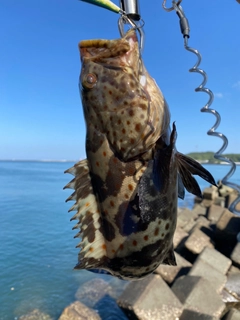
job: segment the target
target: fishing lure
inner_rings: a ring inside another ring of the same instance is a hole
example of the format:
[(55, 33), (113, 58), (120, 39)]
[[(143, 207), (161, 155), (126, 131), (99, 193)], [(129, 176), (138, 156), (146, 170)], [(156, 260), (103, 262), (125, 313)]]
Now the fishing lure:
[(177, 197), (184, 198), (184, 187), (193, 194), (201, 197), (201, 191), (192, 174), (198, 175), (210, 183), (215, 184), (212, 175), (197, 162), (177, 151), (175, 145), (177, 136), (175, 123), (170, 130), (170, 113), (167, 103), (153, 78), (148, 73), (143, 64), (135, 31), (131, 28), (122, 39), (110, 40), (91, 40), (83, 41), (79, 43), (82, 65), (80, 77), (80, 88), (87, 130), (86, 139), (86, 149), (87, 159), (80, 161), (67, 171), (76, 177), (64, 188), (74, 188), (74, 192), (67, 200), (76, 200), (70, 211), (77, 211), (71, 220), (79, 220), (73, 229), (81, 229), (76, 236), (80, 238), (78, 263), (75, 269), (102, 269), (122, 279), (139, 279), (153, 272), (161, 263), (176, 265), (172, 244), (177, 218)]
[(96, 5), (97, 6), (107, 9), (116, 13), (120, 13), (122, 12), (121, 8), (114, 4), (112, 1), (108, 0), (81, 0), (81, 1)]

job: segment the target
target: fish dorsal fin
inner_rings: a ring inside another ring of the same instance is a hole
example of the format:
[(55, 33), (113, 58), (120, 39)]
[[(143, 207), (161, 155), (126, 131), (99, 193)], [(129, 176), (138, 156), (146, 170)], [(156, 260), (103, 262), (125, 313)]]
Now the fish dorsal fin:
[(79, 254), (78, 265), (74, 268), (83, 269), (97, 268), (102, 265), (106, 255), (106, 248), (105, 239), (101, 231), (101, 219), (98, 207), (98, 204), (92, 188), (91, 179), (89, 172), (88, 162), (86, 159), (78, 162), (71, 168), (65, 171), (65, 173), (69, 173), (75, 176), (73, 180), (63, 188), (71, 188), (75, 190), (74, 193), (65, 201), (75, 200), (75, 204), (71, 207), (69, 211), (77, 211), (71, 220), (79, 220), (77, 224), (72, 229), (80, 229), (80, 230), (75, 237), (81, 238), (81, 242), (78, 246), (81, 250)]
[(182, 182), (187, 191), (199, 197), (203, 197), (202, 196), (201, 190), (196, 180), (192, 175), (197, 175), (204, 179), (206, 181), (216, 186), (215, 180), (214, 179), (210, 172), (206, 170), (203, 166), (193, 159), (181, 153), (177, 152), (176, 155), (177, 159), (178, 169)]

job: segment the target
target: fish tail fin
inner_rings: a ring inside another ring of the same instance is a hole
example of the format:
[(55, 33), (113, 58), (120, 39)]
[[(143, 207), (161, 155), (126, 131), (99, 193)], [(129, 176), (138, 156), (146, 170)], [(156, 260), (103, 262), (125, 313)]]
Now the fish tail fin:
[(65, 173), (70, 173), (74, 175), (74, 179), (64, 188), (70, 188), (75, 190), (74, 193), (65, 201), (75, 200), (75, 204), (70, 208), (69, 212), (75, 210), (77, 211), (71, 220), (78, 220), (78, 223), (72, 228), (81, 230), (76, 234), (75, 238), (79, 237), (82, 241), (76, 247), (81, 249), (78, 258), (78, 263), (75, 269), (86, 269), (97, 268), (104, 265), (104, 261), (106, 256), (106, 246), (104, 237), (100, 230), (101, 228), (101, 219), (100, 212), (98, 208), (98, 204), (94, 193), (92, 187), (87, 159), (77, 162), (72, 168), (65, 171)]
[(206, 181), (215, 186), (217, 186), (215, 181), (213, 177), (210, 172), (203, 167), (203, 166), (193, 159), (181, 153), (177, 152), (176, 154), (178, 167), (178, 170), (181, 178), (181, 182), (187, 190), (189, 192), (199, 197), (202, 197), (202, 193), (200, 188), (196, 180), (193, 176), (193, 175), (197, 175), (199, 176)]

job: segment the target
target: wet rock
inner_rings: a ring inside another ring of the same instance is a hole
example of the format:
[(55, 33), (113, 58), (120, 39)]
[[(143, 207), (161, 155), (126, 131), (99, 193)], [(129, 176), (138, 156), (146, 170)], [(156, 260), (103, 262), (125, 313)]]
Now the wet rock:
[(219, 317), (217, 317), (201, 313), (200, 312), (191, 310), (185, 309), (182, 314), (179, 320), (211, 320), (219, 320)]
[(59, 319), (60, 320), (101, 320), (101, 319), (97, 313), (93, 310), (92, 310), (80, 302), (79, 301), (75, 301), (75, 302), (65, 308)]
[[(237, 216), (231, 212), (227, 209), (225, 209), (222, 214), (217, 224), (217, 231), (216, 229), (217, 234), (219, 237), (223, 237), (225, 241), (228, 240), (233, 241), (235, 242), (239, 231), (240, 229), (240, 217)], [(227, 240), (226, 238), (227, 236)]]
[(129, 282), (130, 281), (120, 279), (115, 277), (111, 277), (109, 284), (111, 286), (111, 290), (107, 293), (114, 299), (117, 300), (118, 298), (123, 292), (126, 288)]
[(239, 320), (240, 318), (240, 311), (236, 309), (233, 309), (229, 311), (222, 319), (223, 320)]
[(231, 258), (233, 262), (233, 264), (239, 268), (240, 268), (240, 242), (237, 242), (237, 243), (234, 248), (233, 252), (231, 254)]
[(196, 204), (192, 210), (193, 213), (199, 216), (205, 216), (207, 212), (207, 208), (204, 206), (200, 204)]
[(118, 305), (116, 299), (115, 299), (107, 294), (104, 297), (95, 304), (94, 309), (98, 310), (98, 313), (100, 317), (102, 320), (106, 319), (111, 320), (119, 320), (119, 319), (123, 320), (127, 320), (127, 318), (124, 313)]
[(183, 228), (184, 230), (184, 227), (191, 221), (195, 221), (193, 220), (197, 219), (198, 215), (197, 214), (192, 212), (192, 211), (188, 209), (185, 209), (183, 210), (178, 214), (177, 227)]
[(197, 204), (201, 204), (202, 206), (202, 203), (203, 199), (199, 197), (196, 196), (194, 199), (194, 202), (197, 206)]
[(218, 191), (220, 196), (225, 197), (232, 193), (233, 193), (236, 191), (232, 188), (222, 184), (220, 180), (218, 184), (219, 184), (219, 186)]
[(204, 248), (207, 247), (213, 248), (213, 244), (211, 243), (211, 239), (204, 233), (200, 230), (199, 229), (195, 229), (188, 238), (185, 243), (185, 247), (191, 252), (194, 254), (198, 254), (201, 253)]
[(236, 273), (240, 274), (238, 273), (240, 273), (240, 269), (232, 265), (229, 270), (228, 275)]
[(48, 315), (42, 312), (38, 309), (34, 309), (34, 310), (27, 314), (20, 317), (19, 320), (52, 320), (52, 318)]
[(209, 228), (210, 226), (210, 222), (206, 217), (202, 216), (200, 216), (196, 221), (196, 227), (200, 229), (202, 226)]
[(234, 273), (236, 274), (230, 274), (227, 279), (227, 282), (225, 286), (225, 289), (236, 298), (239, 300), (240, 300), (240, 274), (238, 273)]
[(119, 305), (130, 320), (134, 319), (143, 320), (170, 320), (178, 318), (182, 312), (182, 305), (162, 278), (158, 275), (151, 275), (141, 280), (130, 282), (125, 290), (118, 300)]
[(181, 228), (179, 227), (177, 227), (174, 235), (173, 242), (174, 249), (178, 247), (179, 247), (180, 250), (183, 247), (186, 240), (189, 235), (188, 233)]
[(207, 216), (207, 217), (212, 223), (216, 223), (218, 221), (222, 214), (225, 209), (224, 208), (219, 206), (219, 205), (212, 204), (208, 209)]
[(95, 278), (85, 283), (81, 286), (78, 289), (75, 295), (75, 298), (80, 301), (84, 304), (91, 308), (94, 307), (97, 302), (105, 296), (103, 295), (109, 294), (111, 290), (111, 286), (107, 282), (100, 278)]
[(207, 263), (215, 269), (219, 271), (221, 273), (225, 275), (228, 271), (231, 266), (232, 263), (230, 259), (226, 257), (218, 251), (212, 248), (210, 248), (206, 247), (201, 253), (198, 258), (198, 260), (201, 260)]
[(200, 216), (196, 221), (194, 226), (192, 230), (191, 229), (191, 234), (195, 229), (199, 229), (200, 230), (208, 236), (212, 241), (214, 237), (214, 232), (211, 227), (210, 225), (211, 223), (208, 219), (203, 216)]
[(214, 202), (213, 200), (205, 199), (204, 198), (201, 204), (207, 208), (211, 206)]
[(225, 197), (220, 197), (220, 196), (216, 198), (215, 198), (213, 202), (213, 204), (219, 206), (223, 208), (225, 207), (225, 199), (226, 201)]
[(190, 276), (196, 276), (204, 278), (204, 279), (208, 280), (212, 287), (213, 288), (219, 293), (221, 292), (225, 285), (227, 281), (227, 277), (223, 274), (217, 270), (211, 265), (204, 261), (200, 259), (197, 259), (189, 273)]
[(229, 311), (230, 309), (235, 307), (238, 308), (240, 307), (240, 301), (231, 294), (225, 289), (223, 289), (222, 293), (221, 291), (221, 296), (222, 300), (225, 304), (226, 305), (225, 312)]
[[(209, 281), (201, 277), (188, 275), (179, 278), (175, 281), (172, 287), (172, 290), (178, 298), (183, 305), (184, 311), (187, 310), (192, 311), (197, 313), (199, 320), (201, 315), (212, 317), (214, 317), (209, 319), (219, 318), (224, 310), (225, 306), (220, 297)], [(196, 319), (194, 318), (188, 318), (191, 319)]]
[(218, 241), (221, 245), (228, 244), (228, 246), (233, 246), (236, 244), (237, 240), (237, 236), (240, 229), (240, 217), (239, 217), (235, 215), (227, 209), (225, 209), (222, 214), (217, 223), (216, 228), (216, 241)]
[(204, 199), (209, 200), (213, 200), (218, 197), (218, 188), (213, 186), (212, 187), (206, 188), (203, 190), (203, 199), (206, 200)]
[(175, 254), (177, 266), (161, 265), (155, 270), (155, 273), (160, 274), (161, 276), (167, 283), (171, 284), (176, 278), (187, 274), (192, 266), (192, 264), (177, 253), (175, 251)]
[(191, 219), (190, 221), (189, 219), (189, 221), (183, 228), (184, 231), (188, 233), (190, 233), (192, 229), (193, 229), (196, 224), (196, 220)]

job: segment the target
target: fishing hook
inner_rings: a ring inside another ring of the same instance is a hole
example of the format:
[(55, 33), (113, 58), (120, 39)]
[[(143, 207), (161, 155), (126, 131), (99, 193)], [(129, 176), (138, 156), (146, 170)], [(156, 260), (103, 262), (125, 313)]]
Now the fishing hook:
[(222, 179), (221, 183), (234, 189), (238, 192), (237, 198), (233, 201), (229, 207), (229, 210), (236, 215), (240, 216), (240, 211), (235, 208), (240, 201), (240, 186), (234, 183), (228, 181), (236, 171), (236, 166), (235, 162), (228, 158), (222, 155), (226, 149), (228, 145), (228, 140), (226, 136), (220, 132), (216, 132), (216, 130), (219, 126), (221, 122), (221, 117), (219, 113), (214, 109), (210, 108), (211, 105), (214, 99), (214, 95), (212, 91), (205, 87), (207, 80), (207, 75), (205, 71), (199, 68), (202, 59), (201, 55), (198, 50), (195, 49), (188, 46), (188, 42), (190, 30), (189, 26), (188, 21), (180, 4), (182, 0), (177, 2), (172, 0), (172, 7), (168, 9), (165, 6), (166, 0), (163, 0), (163, 6), (164, 10), (168, 12), (175, 10), (180, 19), (180, 26), (184, 39), (184, 46), (186, 50), (191, 52), (197, 56), (197, 61), (193, 67), (189, 71), (201, 74), (203, 76), (203, 80), (201, 84), (194, 90), (197, 92), (206, 92), (209, 96), (209, 100), (201, 110), (201, 112), (205, 112), (213, 114), (216, 118), (215, 124), (208, 130), (207, 134), (211, 136), (215, 136), (220, 138), (223, 140), (223, 144), (221, 148), (214, 155), (215, 159), (226, 162), (232, 166), (226, 176)]
[(123, 37), (125, 33), (124, 32), (124, 25), (129, 24), (131, 25), (131, 27), (137, 30), (140, 38), (139, 45), (141, 51), (143, 50), (144, 44), (145, 35), (143, 30), (144, 22), (141, 18), (139, 10), (138, 1), (139, 0), (120, 0), (120, 5), (122, 12), (118, 22), (119, 31), (122, 38)]
[(131, 25), (131, 27), (137, 30), (139, 34), (140, 39), (139, 44), (140, 49), (142, 52), (144, 45), (144, 41), (145, 35), (143, 30), (144, 22), (142, 19), (140, 20), (141, 24), (139, 25), (134, 21), (127, 16), (128, 15), (122, 14), (118, 21), (118, 26), (121, 37), (124, 37), (125, 34), (124, 29), (124, 25), (129, 24)]

